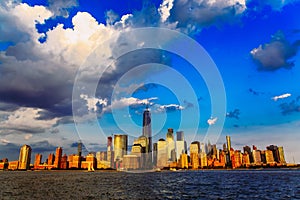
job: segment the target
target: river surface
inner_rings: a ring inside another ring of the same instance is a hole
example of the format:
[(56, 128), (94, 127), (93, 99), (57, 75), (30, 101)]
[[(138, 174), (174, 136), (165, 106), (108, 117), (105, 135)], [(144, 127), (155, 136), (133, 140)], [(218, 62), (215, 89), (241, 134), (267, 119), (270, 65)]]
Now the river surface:
[(209, 170), (203, 171), (179, 171), (173, 172), (169, 171), (146, 173), (104, 172), (98, 171), (94, 172), (72, 171), (44, 171), (10, 172), (8, 171), (0, 172), (0, 199), (300, 199), (300, 170), (223, 170)]

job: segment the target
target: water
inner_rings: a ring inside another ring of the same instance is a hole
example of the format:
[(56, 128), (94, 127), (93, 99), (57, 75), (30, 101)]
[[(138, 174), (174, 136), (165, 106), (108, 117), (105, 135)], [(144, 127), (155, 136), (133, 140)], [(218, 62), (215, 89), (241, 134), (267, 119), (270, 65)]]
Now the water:
[(0, 199), (300, 199), (300, 170), (255, 170), (233, 171), (222, 171), (212, 170), (210, 171), (187, 171), (148, 173), (105, 172), (98, 172), (90, 173), (79, 171), (50, 171), (16, 172), (0, 172)]

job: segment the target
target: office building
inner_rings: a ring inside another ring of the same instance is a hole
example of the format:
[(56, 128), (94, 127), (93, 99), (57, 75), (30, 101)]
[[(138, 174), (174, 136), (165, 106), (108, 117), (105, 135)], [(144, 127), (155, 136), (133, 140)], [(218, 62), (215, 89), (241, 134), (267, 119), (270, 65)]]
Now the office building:
[(179, 160), (182, 153), (186, 153), (185, 154), (187, 153), (186, 142), (184, 140), (184, 132), (182, 131), (178, 131), (176, 134), (177, 138), (175, 148), (176, 155), (176, 159), (177, 161)]
[(169, 166), (168, 165), (168, 149), (167, 142), (163, 139), (159, 139), (159, 141), (157, 143), (157, 167), (161, 168)]
[(56, 169), (60, 168), (61, 158), (62, 160), (62, 149), (63, 148), (59, 147), (56, 149), (56, 153), (54, 163), (54, 168), (58, 168)]
[[(142, 135), (146, 137), (148, 140), (148, 144), (147, 151), (148, 153), (152, 152), (152, 136), (151, 119), (151, 114), (149, 108), (145, 108), (147, 109), (143, 112), (143, 133)], [(152, 161), (152, 155), (151, 157), (151, 163)]]
[(80, 141), (78, 142), (77, 151), (78, 151), (77, 154), (80, 158), (82, 155), (82, 142)]
[(26, 170), (30, 168), (31, 156), (31, 152), (32, 150), (30, 146), (28, 145), (23, 145), (20, 149), (19, 160), (19, 164), (18, 169), (21, 170)]
[(40, 164), (41, 164), (42, 158), (42, 154), (36, 154), (35, 159), (34, 165), (34, 169), (38, 169)]
[(254, 147), (252, 152), (253, 158), (253, 163), (256, 165), (261, 165), (262, 164), (261, 157), (261, 151), (256, 149), (256, 147), (254, 150)]
[(168, 153), (168, 160), (172, 162), (174, 162), (176, 159), (175, 145), (174, 138), (173, 130), (172, 128), (168, 128), (168, 133), (167, 131), (166, 139), (168, 150), (167, 149)]
[(123, 134), (118, 134), (114, 135), (114, 161), (120, 160), (118, 161), (122, 160), (123, 156), (126, 155), (127, 155), (128, 143), (128, 136)]
[(279, 156), (279, 160), (280, 164), (286, 164), (284, 153), (283, 147), (281, 146), (279, 147), (278, 148)]

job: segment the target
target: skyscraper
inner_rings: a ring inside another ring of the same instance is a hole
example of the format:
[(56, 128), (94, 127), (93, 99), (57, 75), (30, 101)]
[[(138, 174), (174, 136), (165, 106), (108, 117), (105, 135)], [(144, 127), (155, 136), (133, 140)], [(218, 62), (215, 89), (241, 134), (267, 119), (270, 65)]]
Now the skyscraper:
[(62, 155), (62, 148), (60, 147), (59, 146), (56, 150), (56, 152), (54, 164), (54, 168), (60, 168), (60, 166)]
[(231, 159), (231, 155), (232, 157), (231, 152), (231, 140), (230, 136), (226, 136), (227, 148), (227, 150), (228, 160), (230, 164)]
[(151, 114), (149, 108), (147, 107), (143, 114), (143, 136), (147, 137), (148, 139), (148, 152), (152, 152), (152, 137), (151, 120)]
[(127, 154), (128, 142), (128, 137), (127, 135), (117, 134), (118, 135), (114, 135), (114, 161), (119, 160), (120, 160), (124, 157), (123, 156)]
[(175, 145), (173, 131), (173, 129), (172, 128), (168, 128), (168, 133), (167, 131), (166, 139), (168, 150), (167, 149), (168, 153), (168, 160), (171, 161), (175, 161), (176, 158)]
[(80, 140), (78, 143), (78, 148), (77, 146), (78, 150), (78, 154), (77, 154), (80, 158), (82, 154), (82, 143)]
[(17, 169), (24, 170), (25, 170), (29, 169), (31, 160), (31, 152), (32, 150), (30, 146), (28, 145), (24, 145), (20, 148), (19, 161), (19, 168)]
[(184, 154), (187, 153), (186, 150), (187, 152), (186, 147), (186, 142), (184, 140), (184, 133), (183, 131), (179, 131), (175, 134), (177, 135), (176, 146), (176, 158), (178, 162), (182, 153), (183, 154), (184, 152)]

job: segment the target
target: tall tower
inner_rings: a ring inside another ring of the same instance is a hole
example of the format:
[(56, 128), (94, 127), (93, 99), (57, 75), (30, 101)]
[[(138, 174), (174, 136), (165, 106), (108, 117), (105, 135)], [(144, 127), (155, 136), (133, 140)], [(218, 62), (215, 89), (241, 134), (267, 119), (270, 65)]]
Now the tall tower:
[(143, 136), (147, 137), (148, 139), (148, 152), (152, 152), (152, 137), (151, 120), (151, 114), (149, 109), (148, 106), (147, 107), (143, 114)]
[(171, 161), (175, 161), (176, 159), (175, 145), (173, 132), (173, 128), (168, 128), (168, 131), (166, 135), (166, 140), (168, 148), (168, 160)]
[(78, 150), (78, 154), (77, 154), (80, 158), (82, 154), (82, 143), (80, 140), (78, 143), (78, 148), (77, 146)]
[(21, 170), (25, 170), (29, 169), (31, 160), (31, 151), (32, 151), (31, 147), (27, 145), (23, 145), (20, 149), (19, 162), (19, 169)]

